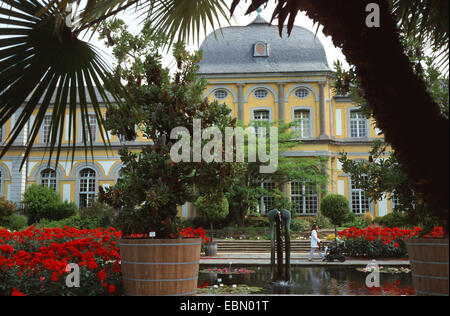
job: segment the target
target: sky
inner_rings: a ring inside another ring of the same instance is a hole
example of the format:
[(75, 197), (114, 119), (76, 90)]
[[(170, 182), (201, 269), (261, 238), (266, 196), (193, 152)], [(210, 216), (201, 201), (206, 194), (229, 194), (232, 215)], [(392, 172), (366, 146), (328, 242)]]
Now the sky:
[[(300, 12), (297, 16), (294, 24), (307, 29), (314, 33), (319, 38), (325, 49), (330, 68), (332, 68), (334, 61), (339, 60), (343, 63), (345, 69), (349, 67), (340, 49), (335, 47), (332, 42), (331, 37), (326, 37), (322, 32), (322, 26), (319, 26), (318, 32), (317, 29), (318, 25), (313, 23), (313, 21), (306, 16), (304, 12)], [(230, 25), (225, 19), (220, 20), (221, 27), (230, 26), (242, 26), (247, 25), (253, 21), (256, 17), (256, 12), (246, 16), (245, 13), (250, 3), (242, 0), (236, 9), (234, 14), (230, 21)], [(130, 32), (136, 34), (141, 29), (142, 25), (137, 18), (137, 14), (133, 14), (133, 9), (130, 9), (118, 16), (122, 19), (129, 25)], [(108, 62), (112, 64), (114, 63), (114, 59), (111, 55), (111, 50), (103, 45), (103, 42), (99, 41), (94, 34), (94, 37), (88, 41), (104, 52), (103, 55)], [(276, 5), (275, 0), (270, 0), (267, 7), (263, 7), (261, 15), (265, 20), (270, 21), (271, 17)], [(201, 32), (199, 41), (190, 40), (187, 44), (187, 48), (191, 51), (197, 50), (202, 42), (206, 37), (204, 32)], [(170, 56), (165, 56), (163, 59), (163, 66), (171, 68), (175, 65), (173, 58)], [(209, 34), (215, 30), (209, 25), (207, 28), (207, 34)], [(227, 4), (231, 4), (231, 0), (227, 0)], [(272, 23), (277, 26), (277, 20)]]

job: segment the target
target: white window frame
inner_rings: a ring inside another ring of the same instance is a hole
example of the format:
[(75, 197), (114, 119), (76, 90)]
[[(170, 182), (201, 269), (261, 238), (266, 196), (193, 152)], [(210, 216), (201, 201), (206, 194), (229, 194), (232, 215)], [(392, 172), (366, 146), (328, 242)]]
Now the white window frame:
[[(319, 208), (319, 203), (318, 205), (319, 197), (318, 189), (318, 185), (310, 182), (300, 181), (292, 181), (290, 184), (290, 193), (291, 203), (295, 203), (299, 205), (300, 210), (295, 210), (297, 214), (295, 215), (306, 216), (317, 215)], [(294, 191), (293, 188), (294, 185), (302, 186), (299, 191)], [(308, 191), (309, 187), (315, 187), (314, 192), (312, 193)], [(309, 211), (312, 209), (314, 211)]]
[[(80, 208), (87, 207), (91, 206), (96, 197), (97, 191), (97, 182), (98, 184), (97, 176), (97, 172), (95, 169), (88, 167), (82, 169), (78, 172), (79, 178), (77, 191), (78, 193), (78, 200)], [(81, 174), (85, 171), (91, 171), (94, 172), (85, 176)], [(85, 189), (82, 187), (85, 186)], [(93, 186), (93, 189), (90, 188)]]
[[(260, 212), (262, 215), (266, 215), (270, 210), (270, 206), (268, 210), (266, 206), (267, 205), (272, 205), (272, 209), (275, 201), (275, 198), (272, 196), (262, 196), (260, 199), (259, 204)], [(267, 191), (271, 191), (276, 189), (276, 185), (275, 181), (267, 180), (261, 183), (261, 187), (267, 190)], [(268, 188), (266, 187), (271, 186)]]
[[(97, 142), (98, 127), (98, 123), (96, 115), (94, 112), (90, 112), (86, 115), (88, 115), (88, 123), (91, 127), (91, 132), (93, 137), (92, 142), (93, 143)], [(79, 114), (78, 119), (79, 117), (78, 123), (79, 121), (79, 127), (77, 127), (78, 133), (78, 143), (82, 143), (83, 141), (83, 127), (81, 118), (81, 114)], [(86, 135), (86, 141), (90, 143), (90, 135), (86, 125), (84, 127)], [(93, 125), (94, 121), (95, 119), (95, 126)]]
[[(303, 133), (300, 135), (296, 135), (298, 139), (307, 139), (314, 138), (314, 128), (313, 111), (313, 107), (305, 106), (300, 106), (298, 107), (293, 107), (291, 111), (291, 118), (292, 122), (293, 122), (299, 119), (295, 118), (296, 112), (301, 111), (308, 112), (308, 122), (309, 126), (308, 131), (309, 135), (307, 136), (306, 137)], [(297, 132), (298, 126), (292, 126), (293, 130), (296, 134)], [(302, 121), (299, 121), (300, 125), (304, 125)]]
[[(57, 177), (57, 173), (54, 169), (50, 168), (46, 168), (42, 170), (39, 173), (40, 178), (39, 179), (39, 184), (49, 187), (57, 191), (58, 185)], [(46, 174), (44, 177), (44, 173), (47, 172), (47, 176)], [(52, 172), (48, 172), (46, 171), (50, 171)]]
[[(352, 107), (354, 108), (349, 108), (348, 113), (348, 137), (351, 138), (368, 138), (369, 136), (369, 120), (362, 114), (360, 109), (357, 107)], [(356, 129), (356, 136), (353, 136), (353, 135), (352, 131)], [(355, 112), (357, 116), (356, 118), (352, 118), (352, 116)], [(364, 134), (362, 133), (361, 128), (365, 129), (364, 130)]]
[[(259, 108), (255, 108), (251, 109), (251, 121), (255, 122), (262, 121), (272, 122), (272, 108), (264, 107), (257, 107)], [(268, 112), (268, 119), (265, 119), (255, 118), (255, 115), (260, 112), (262, 112), (264, 111)], [(260, 131), (258, 131), (258, 127), (254, 127), (256, 136), (259, 137), (263, 135), (260, 135)], [(266, 129), (266, 133), (268, 132)]]
[[(51, 134), (51, 124), (52, 114), (46, 114), (43, 119), (42, 123), (41, 132), (40, 143), (44, 144), (48, 144), (50, 142)], [(48, 123), (47, 121), (48, 119)]]
[[(372, 211), (371, 202), (362, 189), (356, 187), (353, 180), (349, 177), (350, 183), (350, 192), (351, 202), (350, 200), (351, 208), (352, 212), (358, 215), (363, 215), (366, 211), (370, 212)], [(367, 209), (364, 209), (365, 204), (367, 204)]]

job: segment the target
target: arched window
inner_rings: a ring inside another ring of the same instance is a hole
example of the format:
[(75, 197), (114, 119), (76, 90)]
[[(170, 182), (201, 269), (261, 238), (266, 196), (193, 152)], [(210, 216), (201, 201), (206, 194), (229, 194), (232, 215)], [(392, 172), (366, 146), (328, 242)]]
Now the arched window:
[(86, 168), (80, 171), (79, 192), (79, 204), (80, 208), (87, 207), (91, 206), (95, 199), (97, 183), (96, 178), (96, 172), (92, 169)]
[(55, 171), (52, 169), (48, 168), (41, 171), (41, 177), (40, 181), (41, 185), (50, 187), (56, 191), (57, 187), (57, 182), (56, 171)]

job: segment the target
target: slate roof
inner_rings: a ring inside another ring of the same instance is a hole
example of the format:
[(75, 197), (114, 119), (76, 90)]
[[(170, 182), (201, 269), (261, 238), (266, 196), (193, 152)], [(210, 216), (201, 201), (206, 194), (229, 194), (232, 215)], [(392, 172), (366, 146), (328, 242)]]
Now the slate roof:
[[(208, 35), (200, 47), (203, 51), (203, 58), (199, 65), (198, 75), (215, 74), (227, 74), (289, 72), (327, 72), (331, 71), (328, 64), (324, 48), (320, 41), (313, 33), (306, 29), (295, 25), (289, 38), (285, 27), (283, 31), (283, 37), (279, 37), (278, 26), (272, 26), (259, 15), (253, 22), (246, 26), (237, 26), (225, 27)], [(253, 57), (254, 45), (257, 41), (266, 42), (269, 48), (269, 57)]]

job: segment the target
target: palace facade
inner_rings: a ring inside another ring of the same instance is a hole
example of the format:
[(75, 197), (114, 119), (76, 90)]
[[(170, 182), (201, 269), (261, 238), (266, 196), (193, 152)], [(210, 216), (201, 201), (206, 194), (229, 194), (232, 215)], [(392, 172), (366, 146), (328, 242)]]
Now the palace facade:
[[(233, 116), (247, 124), (256, 120), (298, 122), (297, 129), (300, 135), (298, 147), (284, 154), (294, 157), (327, 157), (329, 181), (325, 191), (341, 194), (348, 198), (353, 212), (360, 215), (369, 210), (374, 216), (382, 216), (392, 211), (394, 201), (387, 198), (375, 203), (370, 203), (362, 190), (354, 186), (350, 177), (341, 170), (341, 166), (337, 158), (340, 152), (347, 152), (350, 159), (367, 159), (373, 140), (382, 138), (381, 131), (377, 130), (373, 121), (366, 119), (349, 98), (333, 94), (333, 73), (328, 64), (324, 47), (313, 33), (301, 27), (295, 26), (289, 38), (286, 33), (280, 38), (277, 26), (271, 26), (260, 15), (248, 26), (225, 27), (209, 35), (202, 44), (203, 55), (198, 74), (209, 81), (204, 97), (224, 103), (231, 108)], [(107, 151), (101, 139), (94, 112), (90, 113), (89, 123), (93, 132), (94, 160), (89, 152), (87, 158), (83, 149), (81, 127), (74, 136), (79, 144), (72, 162), (72, 153), (63, 149), (58, 165), (48, 163), (50, 109), (47, 114), (36, 141), (25, 165), (20, 169), (27, 136), (26, 127), (0, 163), (0, 195), (13, 202), (20, 203), (23, 192), (28, 185), (35, 183), (52, 187), (58, 192), (63, 200), (74, 202), (81, 207), (88, 205), (97, 194), (99, 186), (111, 186), (117, 181), (121, 164), (117, 151), (124, 143), (119, 137), (111, 136), (111, 149)], [(290, 182), (282, 188), (297, 206), (295, 211), (300, 215), (309, 216), (318, 213), (321, 195), (315, 187), (299, 181)], [(150, 141), (138, 133), (138, 138), (125, 144), (131, 149), (138, 149)], [(178, 209), (181, 217), (195, 217), (195, 209), (188, 203)], [(264, 213), (271, 208), (273, 201), (270, 197), (263, 197), (260, 202), (259, 212)], [(14, 123), (14, 118), (0, 129), (0, 144), (9, 133)], [(63, 144), (68, 147), (71, 141), (67, 125), (64, 130)], [(261, 184), (269, 190), (278, 186), (274, 183), (269, 182)], [(32, 125), (35, 114), (30, 121)]]

